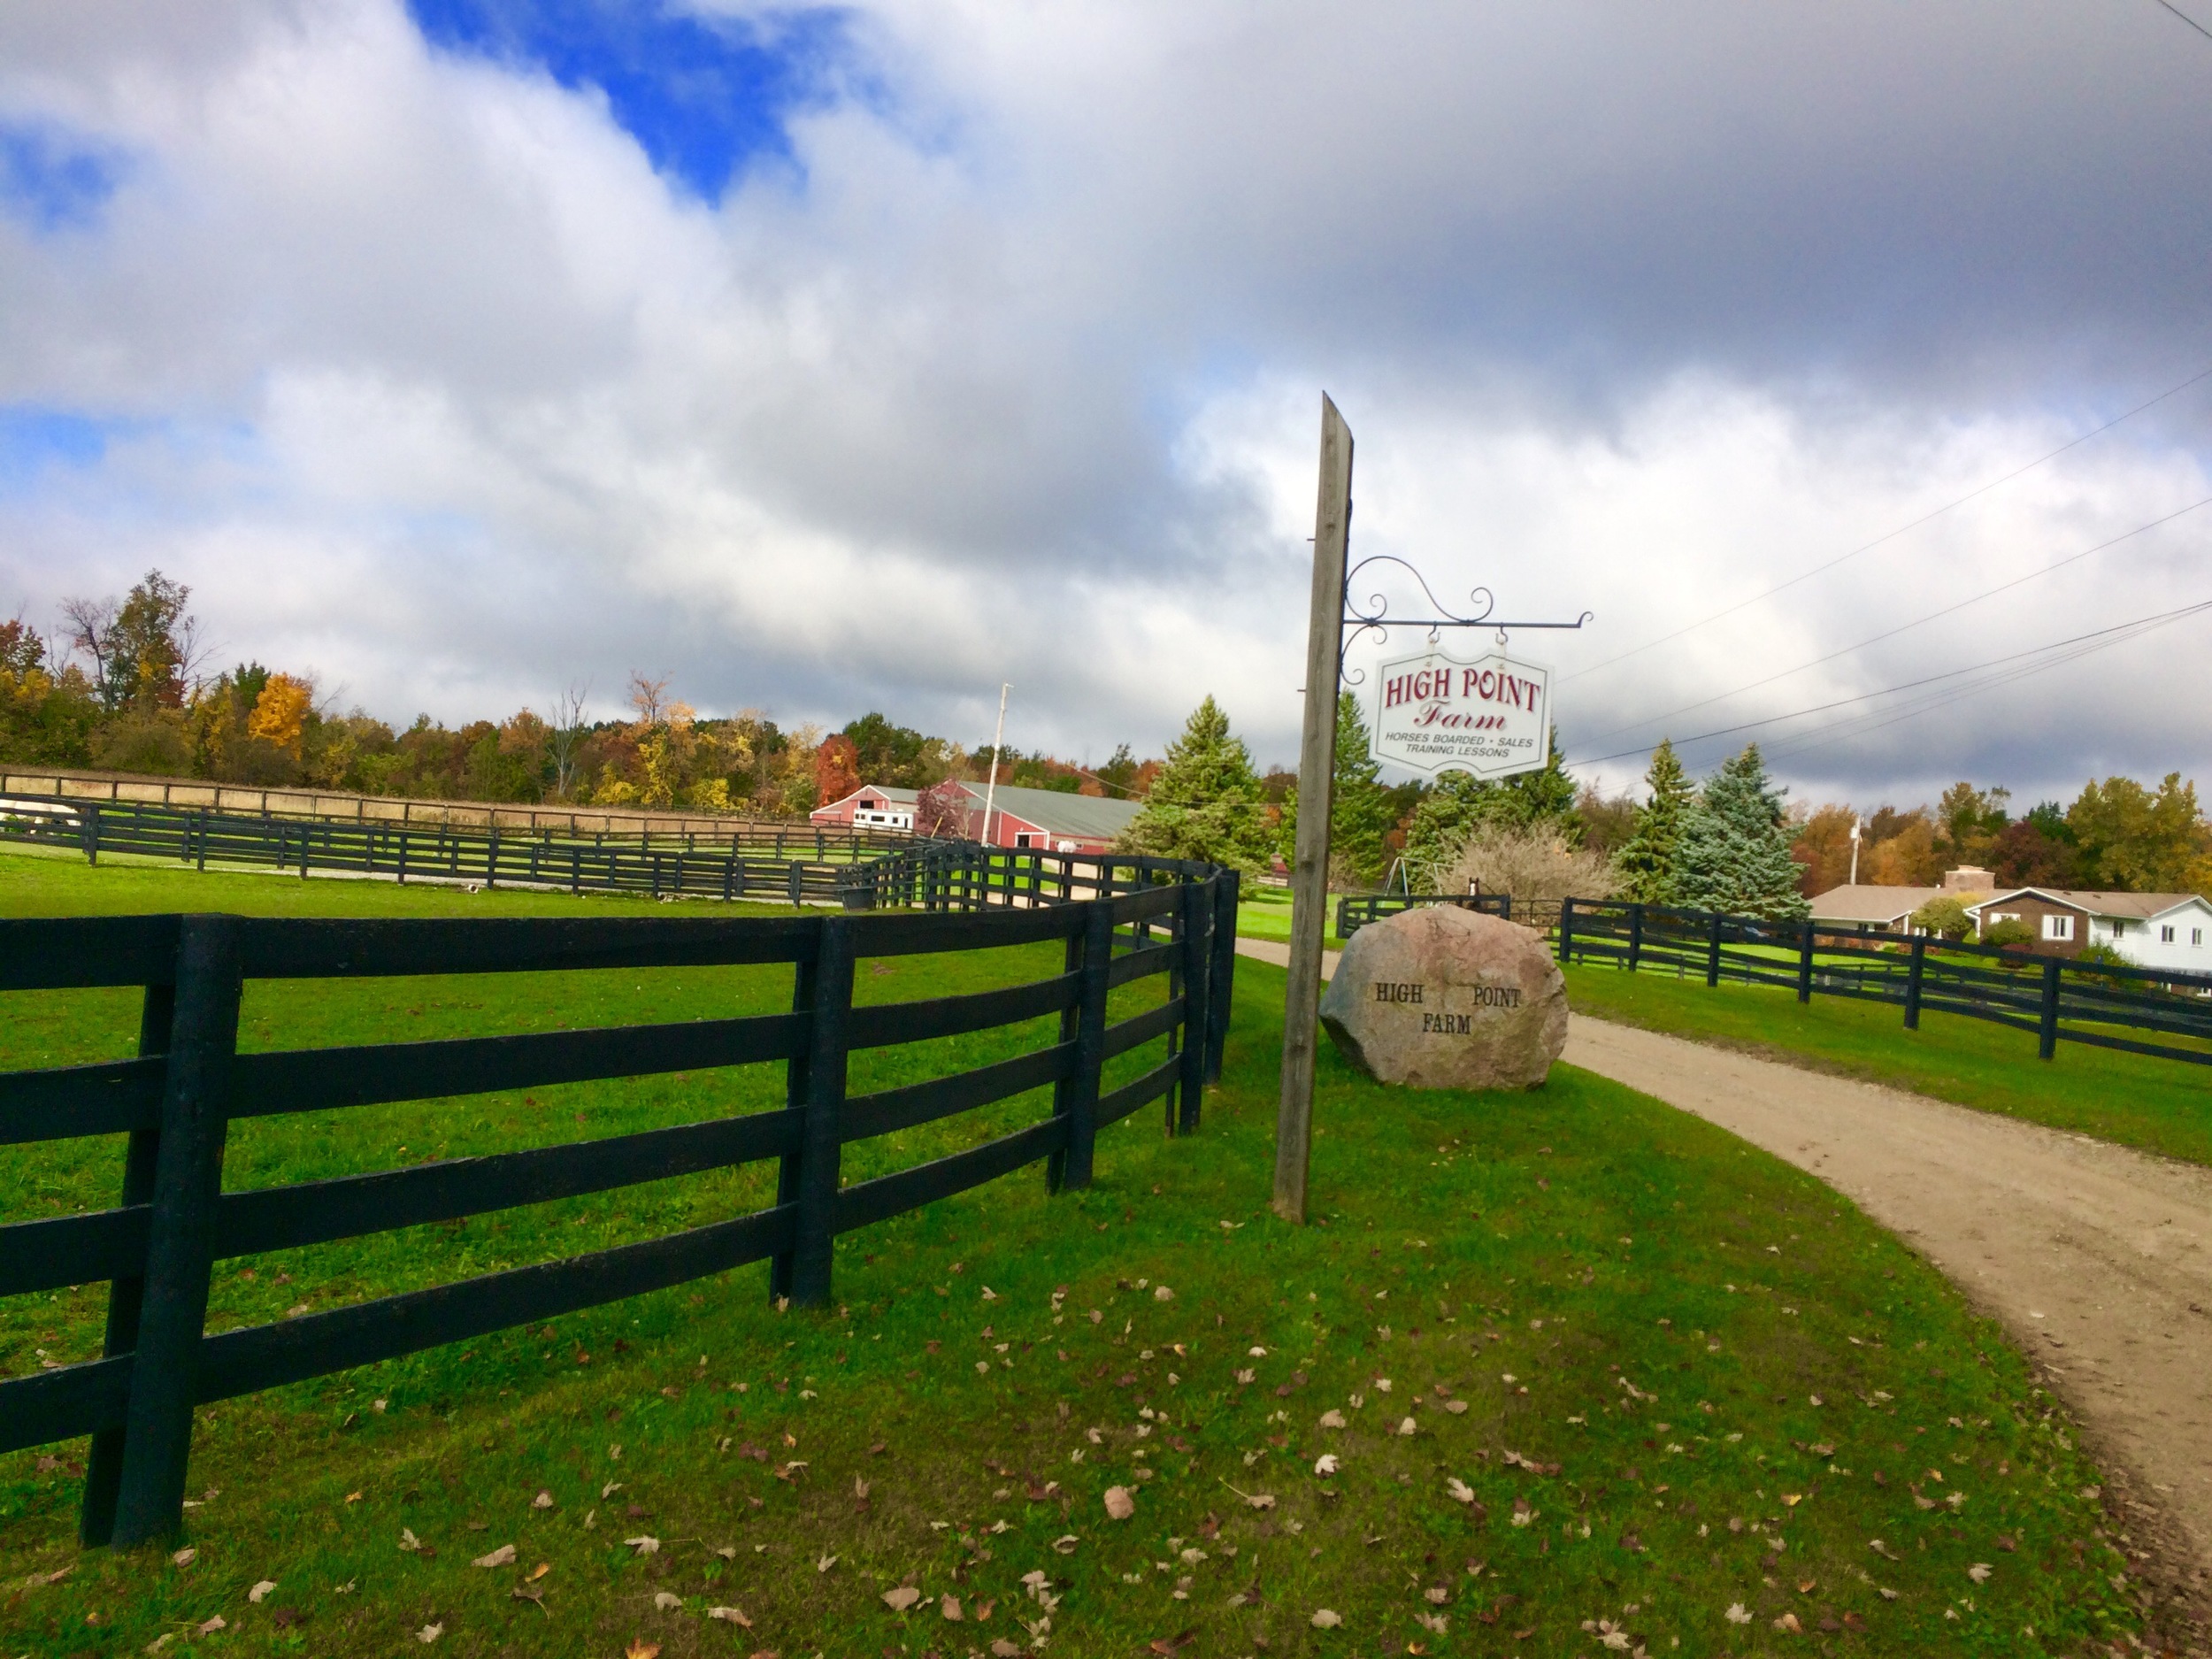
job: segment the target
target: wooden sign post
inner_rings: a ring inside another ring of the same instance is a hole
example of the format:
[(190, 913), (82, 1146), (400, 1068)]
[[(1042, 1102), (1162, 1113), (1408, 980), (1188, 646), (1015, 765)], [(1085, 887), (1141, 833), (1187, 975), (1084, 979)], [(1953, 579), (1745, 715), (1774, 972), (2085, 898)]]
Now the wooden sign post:
[(1302, 737), (1298, 770), (1297, 822), (1292, 872), (1293, 904), (1272, 1207), (1284, 1219), (1302, 1223), (1306, 1217), (1312, 1101), (1324, 939), (1326, 931), (1333, 790), (1353, 466), (1353, 438), (1333, 402), (1324, 394)]

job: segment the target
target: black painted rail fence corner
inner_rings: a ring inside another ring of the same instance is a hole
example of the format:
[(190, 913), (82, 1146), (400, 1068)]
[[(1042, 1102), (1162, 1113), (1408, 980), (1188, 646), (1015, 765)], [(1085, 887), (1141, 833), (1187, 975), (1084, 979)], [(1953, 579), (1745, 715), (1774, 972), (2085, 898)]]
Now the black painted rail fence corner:
[[(1094, 859), (927, 844), (879, 865), (851, 899), (856, 910), (910, 896), (925, 912), (701, 918), (319, 920), (202, 914), (0, 921), (0, 992), (142, 987), (137, 1057), (49, 1070), (0, 1072), (0, 1145), (121, 1135), (121, 1202), (106, 1210), (0, 1225), (0, 1295), (110, 1281), (104, 1357), (0, 1382), (0, 1451), (90, 1435), (81, 1532), (88, 1546), (164, 1539), (179, 1528), (194, 1407), (768, 1262), (770, 1294), (808, 1306), (829, 1302), (834, 1238), (1042, 1161), (1054, 1193), (1087, 1186), (1099, 1131), (1160, 1100), (1171, 1135), (1199, 1127), (1202, 1087), (1217, 1076), (1233, 973), (1234, 873), (1165, 861)], [(204, 1330), (212, 1265), (220, 1259), (340, 1240), (772, 1159), (780, 1164), (777, 1202), (752, 1213), (646, 1240), (211, 1335)], [(784, 1109), (560, 1145), (231, 1193), (222, 1187), (225, 1134), (241, 1118), (775, 1062), (787, 1071)], [(690, 1022), (322, 1048), (238, 1052), (241, 991), (249, 981), (764, 964), (793, 967), (791, 1011)], [(1060, 972), (1033, 983), (926, 1001), (855, 1005), (855, 964), (864, 959), (1054, 942), (1064, 945)], [(849, 1186), (841, 1180), (841, 1148), (1050, 1087), (1049, 1117), (967, 1149)], [(971, 1071), (856, 1095), (846, 1088), (852, 1053), (1056, 1017), (1056, 1041)], [(1109, 1025), (1109, 992), (1158, 974), (1164, 1000)], [(1158, 1057), (1117, 1087), (1103, 1087), (1108, 1062), (1158, 1043)]]
[(1899, 1005), (1904, 1030), (1917, 1030), (1924, 1010), (1988, 1021), (2036, 1035), (2039, 1058), (2055, 1059), (2061, 1041), (2194, 1064), (2212, 1064), (2212, 974), (2064, 958), (1994, 947), (1858, 930), (1829, 930), (1807, 920), (1778, 920), (1613, 900), (1515, 901), (1504, 895), (1348, 895), (1339, 901), (1339, 936), (1418, 905), (1453, 904), (1504, 917), (1552, 938), (1561, 964), (1609, 963), (1621, 969), (1791, 990), (1800, 1003), (1828, 995)]

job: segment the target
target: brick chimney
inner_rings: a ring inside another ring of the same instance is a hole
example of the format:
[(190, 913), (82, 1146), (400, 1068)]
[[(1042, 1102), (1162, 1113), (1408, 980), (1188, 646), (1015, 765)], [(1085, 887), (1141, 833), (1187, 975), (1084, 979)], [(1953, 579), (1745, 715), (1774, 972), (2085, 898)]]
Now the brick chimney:
[(1973, 866), (1962, 866), (1947, 872), (1942, 879), (1941, 890), (1947, 894), (1956, 894), (1994, 891), (1996, 884), (1993, 871)]

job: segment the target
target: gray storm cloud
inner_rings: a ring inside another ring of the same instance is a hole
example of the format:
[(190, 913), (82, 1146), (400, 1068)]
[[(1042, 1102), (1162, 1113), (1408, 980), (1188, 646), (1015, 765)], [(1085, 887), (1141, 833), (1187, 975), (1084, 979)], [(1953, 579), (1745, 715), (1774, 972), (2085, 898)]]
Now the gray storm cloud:
[[(2154, 7), (1128, 7), (861, 6), (851, 94), (792, 119), (789, 158), (764, 160), (713, 204), (672, 188), (600, 99), (513, 65), (435, 54), (394, 4), (339, 5), (17, 8), (0, 22), (0, 119), (82, 135), (127, 157), (96, 224), (68, 230), (0, 220), (0, 401), (110, 423), (101, 460), (24, 463), (0, 492), (0, 574), (33, 612), (159, 564), (185, 579), (234, 652), (314, 668), (388, 718), (499, 711), (580, 677), (611, 693), (631, 666), (671, 671), (692, 702), (840, 721), (868, 707), (977, 741), (1002, 678), (1019, 687), (1010, 741), (1101, 753), (1124, 737), (1155, 749), (1211, 689), (1269, 758), (1292, 750), (1317, 389), (1332, 389), (1360, 435), (1358, 550), (1402, 552), (1455, 590), (1483, 581), (1523, 614), (1598, 613), (1584, 636), (1515, 642), (1574, 674), (1894, 528), (2212, 364), (2204, 291), (2212, 47)], [(1646, 719), (1820, 657), (2210, 495), (2211, 381), (1827, 576), (1563, 687), (1560, 718), (1571, 756), (1656, 740)], [(1786, 760), (1801, 792), (1914, 793), (1962, 774), (2056, 790), (2094, 771), (2190, 769), (2204, 757), (2200, 623)], [(2200, 598), (2209, 509), (1996, 600), (1665, 725), (1677, 736), (1849, 695)]]

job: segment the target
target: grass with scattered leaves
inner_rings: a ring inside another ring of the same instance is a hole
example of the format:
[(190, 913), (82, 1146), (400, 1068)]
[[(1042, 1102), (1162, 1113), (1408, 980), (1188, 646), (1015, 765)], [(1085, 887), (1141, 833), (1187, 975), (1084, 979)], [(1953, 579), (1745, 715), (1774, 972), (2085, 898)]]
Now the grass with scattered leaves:
[(1918, 1032), (1904, 1030), (1899, 1007), (1821, 995), (1801, 1005), (1791, 988), (1725, 984), (1709, 988), (1700, 979), (1581, 964), (1567, 971), (1570, 1001), (1578, 1010), (1606, 1019), (1743, 1049), (2201, 1164), (2212, 1164), (2212, 1068), (2062, 1042), (2052, 1062), (2039, 1061), (2034, 1034), (1940, 1011), (1924, 1011)]
[[(1868, 1653), (2071, 1651), (2137, 1629), (2072, 1432), (2010, 1348), (1928, 1267), (1816, 1181), (1647, 1097), (1563, 1066), (1542, 1091), (1502, 1096), (1384, 1090), (1322, 1056), (1312, 1226), (1286, 1228), (1266, 1213), (1283, 975), (1244, 962), (1227, 1070), (1198, 1137), (1166, 1141), (1148, 1112), (1103, 1136), (1093, 1189), (1052, 1199), (1033, 1171), (841, 1240), (833, 1309), (776, 1313), (758, 1267), (584, 1315), (219, 1406), (199, 1414), (186, 1558), (75, 1550), (76, 1445), (0, 1459), (0, 1619), (8, 1653), (234, 1654), (881, 1655), (1776, 1653), (1830, 1640)], [(754, 1202), (735, 1178), (705, 1178), (575, 1212), (557, 1205), (413, 1234), (414, 1248), (268, 1256), (220, 1270), (222, 1321), (334, 1302)], [(327, 987), (257, 990), (255, 1041), (287, 1044), (419, 1030), (518, 1029), (557, 1010), (622, 1018), (773, 998), (774, 985), (696, 974), (591, 993), (557, 979), (389, 984), (341, 1010)], [(565, 1120), (567, 1095), (333, 1114), (316, 1145), (242, 1152), (231, 1182), (433, 1151), (530, 1143)], [(601, 1088), (583, 1107), (594, 1132), (702, 1115), (751, 1087), (719, 1073)], [(95, 995), (4, 1027), (0, 1061), (116, 1050), (131, 1010)], [(33, 1148), (6, 1154), (8, 1217), (111, 1201), (113, 1148), (26, 1189)], [(575, 902), (293, 883), (281, 902), (446, 914)], [(4, 1371), (23, 1371), (25, 1317), (73, 1358), (96, 1328), (99, 1293), (9, 1307)], [(932, 961), (863, 981), (908, 995), (1035, 971), (1038, 964)], [(246, 908), (282, 884), (212, 875), (130, 908)]]

